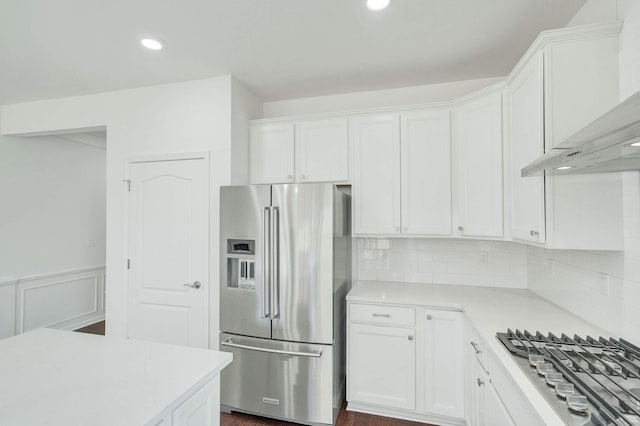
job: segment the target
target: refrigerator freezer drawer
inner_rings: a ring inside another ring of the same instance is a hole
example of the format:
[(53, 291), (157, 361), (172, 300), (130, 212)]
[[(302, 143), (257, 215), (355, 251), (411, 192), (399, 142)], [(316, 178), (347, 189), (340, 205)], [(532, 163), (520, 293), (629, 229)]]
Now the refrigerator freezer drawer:
[(270, 417), (285, 419), (300, 423), (332, 424), (334, 420), (333, 387), (333, 347), (329, 345), (320, 345), (275, 341), (267, 339), (252, 338), (222, 333), (220, 340), (220, 350), (233, 353), (233, 362), (221, 373), (221, 404), (229, 409), (253, 413)]

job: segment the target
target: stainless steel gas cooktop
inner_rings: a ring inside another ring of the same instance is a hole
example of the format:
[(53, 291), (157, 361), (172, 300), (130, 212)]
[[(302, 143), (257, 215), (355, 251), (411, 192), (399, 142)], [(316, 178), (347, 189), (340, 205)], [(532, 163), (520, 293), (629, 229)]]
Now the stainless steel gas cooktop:
[(539, 332), (534, 333), (509, 330), (505, 333), (497, 333), (497, 337), (513, 355), (519, 365), (567, 425), (573, 426), (628, 425), (640, 425), (640, 348), (623, 339), (582, 337), (578, 336), (570, 337), (564, 334), (558, 337), (550, 333), (545, 335)]

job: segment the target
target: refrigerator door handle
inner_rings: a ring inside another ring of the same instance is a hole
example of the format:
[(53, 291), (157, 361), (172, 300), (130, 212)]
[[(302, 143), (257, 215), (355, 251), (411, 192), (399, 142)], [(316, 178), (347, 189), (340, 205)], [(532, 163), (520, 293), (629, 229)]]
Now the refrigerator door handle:
[(298, 356), (319, 358), (322, 354), (322, 350), (315, 352), (306, 352), (290, 351), (274, 349), (252, 346), (235, 343), (234, 344), (230, 338), (225, 341), (221, 342), (221, 345), (224, 346), (257, 351), (286, 355)]
[(279, 207), (271, 207), (271, 248), (270, 252), (271, 270), (271, 288), (270, 292), (271, 302), (271, 318), (274, 319), (279, 318), (280, 314), (280, 296), (279, 253), (280, 248), (279, 239)]
[(271, 222), (271, 207), (264, 207), (262, 211), (262, 226), (263, 230), (262, 241), (262, 265), (263, 269), (262, 280), (262, 313), (261, 318), (266, 319), (272, 319), (270, 308), (271, 304)]

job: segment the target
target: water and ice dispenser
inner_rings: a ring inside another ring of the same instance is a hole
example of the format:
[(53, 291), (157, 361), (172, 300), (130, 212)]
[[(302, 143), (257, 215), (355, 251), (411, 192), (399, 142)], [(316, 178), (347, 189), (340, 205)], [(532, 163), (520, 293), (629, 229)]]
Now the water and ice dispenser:
[(227, 239), (227, 287), (255, 290), (255, 240)]

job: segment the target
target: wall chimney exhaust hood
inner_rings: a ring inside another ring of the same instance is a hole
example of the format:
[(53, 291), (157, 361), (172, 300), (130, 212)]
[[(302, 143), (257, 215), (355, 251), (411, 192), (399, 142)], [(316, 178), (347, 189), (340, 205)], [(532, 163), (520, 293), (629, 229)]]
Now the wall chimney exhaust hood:
[(521, 170), (522, 177), (541, 175), (545, 172), (550, 175), (580, 174), (640, 170), (640, 92), (638, 92), (603, 115)]

